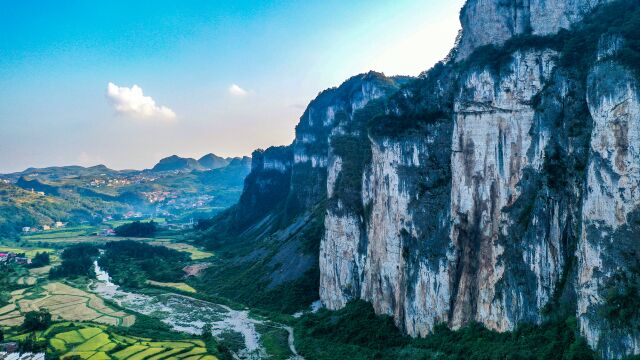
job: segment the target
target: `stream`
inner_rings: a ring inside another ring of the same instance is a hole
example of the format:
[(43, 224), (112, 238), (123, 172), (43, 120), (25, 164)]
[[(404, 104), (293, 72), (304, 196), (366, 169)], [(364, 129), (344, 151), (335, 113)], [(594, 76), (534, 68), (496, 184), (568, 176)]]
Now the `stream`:
[(269, 357), (260, 341), (260, 334), (256, 329), (256, 325), (263, 325), (279, 327), (287, 331), (289, 348), (293, 355), (289, 360), (304, 360), (296, 351), (294, 344), (294, 333), (292, 328), (284, 325), (251, 318), (247, 310), (238, 311), (221, 304), (217, 304), (174, 293), (165, 293), (155, 296), (151, 296), (123, 290), (117, 285), (112, 282), (108, 273), (99, 267), (98, 262), (94, 261), (94, 266), (97, 280), (90, 287), (91, 291), (106, 299), (111, 300), (126, 309), (157, 318), (174, 330), (195, 335), (200, 335), (207, 324), (211, 326), (213, 336), (219, 340), (225, 332), (233, 332), (241, 334), (244, 339), (244, 344), (240, 344), (242, 349), (233, 355), (237, 359), (261, 359)]

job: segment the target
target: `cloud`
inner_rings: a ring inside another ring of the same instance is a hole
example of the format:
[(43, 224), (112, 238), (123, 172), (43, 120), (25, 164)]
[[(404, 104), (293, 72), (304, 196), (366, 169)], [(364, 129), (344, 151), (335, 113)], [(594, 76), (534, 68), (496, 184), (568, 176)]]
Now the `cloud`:
[(174, 120), (176, 116), (175, 112), (171, 109), (167, 107), (157, 105), (155, 101), (149, 96), (145, 96), (141, 87), (134, 85), (130, 88), (126, 87), (120, 87), (110, 82), (109, 81), (107, 89), (107, 97), (111, 102), (116, 112), (119, 114), (143, 119), (150, 118), (162, 120)]
[(228, 90), (231, 95), (240, 97), (248, 95), (249, 92), (238, 85), (236, 84), (232, 84), (229, 88)]

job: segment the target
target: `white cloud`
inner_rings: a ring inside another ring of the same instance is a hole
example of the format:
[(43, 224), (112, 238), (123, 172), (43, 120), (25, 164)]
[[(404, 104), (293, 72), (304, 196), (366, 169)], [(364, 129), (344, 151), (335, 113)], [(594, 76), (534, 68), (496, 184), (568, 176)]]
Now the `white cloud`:
[(231, 95), (240, 97), (245, 96), (249, 93), (248, 91), (242, 88), (238, 85), (236, 84), (232, 84), (229, 88), (228, 90)]
[(117, 113), (137, 118), (151, 118), (163, 120), (174, 120), (176, 116), (175, 112), (171, 109), (167, 107), (157, 105), (155, 101), (149, 96), (145, 96), (141, 87), (134, 85), (130, 88), (126, 87), (121, 87), (109, 82), (107, 90), (107, 96)]

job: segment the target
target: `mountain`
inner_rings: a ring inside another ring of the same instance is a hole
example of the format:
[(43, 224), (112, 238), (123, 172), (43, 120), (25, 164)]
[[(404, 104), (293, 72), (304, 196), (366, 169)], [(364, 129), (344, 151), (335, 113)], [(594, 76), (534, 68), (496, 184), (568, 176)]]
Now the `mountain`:
[(183, 158), (176, 155), (171, 156), (166, 158), (161, 159), (151, 170), (155, 172), (168, 171), (184, 171), (199, 170), (203, 168), (198, 161), (192, 158)]
[(109, 174), (112, 175), (122, 173), (126, 173), (129, 171), (118, 171), (110, 169), (103, 165), (91, 166), (93, 167), (71, 166), (50, 167), (42, 168), (29, 168), (24, 171), (1, 175), (2, 178), (15, 182), (21, 177), (40, 178), (45, 178), (51, 180), (57, 180), (70, 177), (85, 176), (97, 176)]
[(200, 166), (206, 169), (214, 169), (221, 168), (226, 166), (230, 163), (232, 159), (223, 158), (211, 153), (202, 157), (197, 161)]
[(184, 158), (174, 155), (162, 159), (150, 170), (155, 172), (174, 171), (211, 170), (225, 167), (235, 160), (243, 160), (243, 158), (223, 158), (211, 153), (210, 153), (197, 160), (192, 158)]
[(640, 3), (636, 0), (533, 0), (522, 3), (497, 0), (468, 0), (461, 12), (462, 32), (449, 57), (415, 79), (390, 78), (376, 72), (355, 76), (338, 87), (324, 91), (310, 103), (297, 126), (294, 144), (256, 151), (238, 204), (216, 217), (201, 241), (210, 248), (219, 249), (228, 266), (206, 272), (212, 292), (266, 308), (283, 311), (298, 310), (319, 297), (326, 308), (339, 310), (355, 299), (370, 301), (377, 314), (391, 315), (398, 327), (411, 336), (426, 336), (440, 323), (456, 329), (476, 322), (499, 332), (514, 330), (520, 323), (539, 324), (551, 318), (576, 317), (581, 336), (606, 360), (640, 353), (640, 129)]
[[(234, 204), (240, 197), (244, 179), (251, 169), (251, 157), (225, 159), (227, 165), (210, 170), (202, 166), (193, 166), (190, 160), (186, 166), (178, 166), (176, 171), (127, 170), (121, 171), (112, 170), (102, 165), (87, 168), (79, 166), (53, 167), (39, 169), (31, 168), (19, 173), (0, 175), (0, 239), (17, 237), (23, 227), (40, 227), (60, 221), (76, 224), (87, 222), (98, 223), (107, 217), (118, 217), (130, 212), (140, 213), (144, 216), (161, 216), (170, 221), (181, 222), (210, 217)], [(162, 163), (161, 167), (172, 168), (173, 164), (182, 162), (172, 157)]]

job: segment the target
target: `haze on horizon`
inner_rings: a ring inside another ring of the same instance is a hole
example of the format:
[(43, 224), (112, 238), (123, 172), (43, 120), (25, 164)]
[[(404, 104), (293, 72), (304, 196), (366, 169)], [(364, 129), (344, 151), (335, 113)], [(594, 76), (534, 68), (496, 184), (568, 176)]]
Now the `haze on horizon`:
[(253, 149), (292, 143), (295, 125), (309, 101), (326, 88), (338, 85), (351, 76), (371, 70), (391, 75), (417, 75), (447, 55), (460, 28), (458, 15), (464, 1), (422, 0), (354, 0), (347, 3), (339, 0), (289, 2), (240, 0), (235, 2), (167, 1), (123, 1), (95, 2), (26, 0), (21, 2), (0, 1), (0, 173), (19, 171), (29, 167), (103, 164), (116, 169), (150, 167), (161, 158), (173, 154), (196, 157), (212, 152), (222, 156), (249, 155)]

